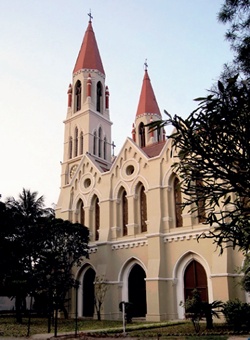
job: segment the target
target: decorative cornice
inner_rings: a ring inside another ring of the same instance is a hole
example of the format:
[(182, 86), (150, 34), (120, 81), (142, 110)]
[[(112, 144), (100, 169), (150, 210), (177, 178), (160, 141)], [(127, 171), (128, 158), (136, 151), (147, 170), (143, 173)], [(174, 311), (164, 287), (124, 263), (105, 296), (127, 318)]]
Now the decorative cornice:
[(127, 249), (136, 248), (141, 246), (147, 246), (148, 244), (147, 240), (140, 240), (136, 241), (134, 240), (130, 242), (123, 242), (115, 244), (112, 244), (111, 248), (112, 250)]
[(164, 237), (164, 242), (167, 243), (167, 242), (170, 243), (174, 241), (176, 242), (178, 241), (182, 241), (187, 240), (196, 239), (202, 234), (209, 235), (209, 231), (206, 227), (206, 229), (201, 229), (189, 231), (185, 231), (173, 233), (167, 233), (169, 234)]

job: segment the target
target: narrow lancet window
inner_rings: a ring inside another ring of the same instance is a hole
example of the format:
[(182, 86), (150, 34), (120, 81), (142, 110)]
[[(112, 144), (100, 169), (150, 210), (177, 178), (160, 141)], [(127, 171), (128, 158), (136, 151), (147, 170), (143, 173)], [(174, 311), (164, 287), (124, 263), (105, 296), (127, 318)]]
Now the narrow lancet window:
[(75, 112), (80, 110), (81, 108), (81, 94), (82, 90), (81, 86), (81, 82), (79, 80), (76, 82), (75, 89), (75, 94), (74, 98), (75, 102)]
[(102, 89), (102, 85), (100, 81), (97, 83), (96, 94), (96, 110), (101, 113), (102, 113), (102, 97), (103, 99), (102, 91), (103, 93)]

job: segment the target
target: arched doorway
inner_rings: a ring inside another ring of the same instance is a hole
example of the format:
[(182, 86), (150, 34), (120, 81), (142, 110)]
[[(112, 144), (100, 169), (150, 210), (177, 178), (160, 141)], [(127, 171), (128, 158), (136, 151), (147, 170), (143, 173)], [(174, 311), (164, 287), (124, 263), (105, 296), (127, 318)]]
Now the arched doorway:
[(83, 277), (82, 287), (83, 291), (83, 309), (82, 313), (83, 317), (93, 317), (94, 313), (94, 288), (95, 272), (92, 268), (88, 268), (85, 273)]
[(146, 308), (146, 287), (145, 276), (146, 278), (145, 272), (140, 265), (136, 264), (132, 267), (132, 268), (129, 274), (128, 281), (128, 294), (129, 302), (133, 304), (133, 317), (145, 317), (147, 311)]
[(184, 293), (185, 301), (188, 297), (192, 297), (192, 290), (197, 289), (199, 293), (201, 298), (203, 302), (208, 302), (208, 294), (207, 277), (206, 273), (203, 267), (198, 261), (194, 260), (192, 260), (188, 265), (185, 271), (184, 278)]

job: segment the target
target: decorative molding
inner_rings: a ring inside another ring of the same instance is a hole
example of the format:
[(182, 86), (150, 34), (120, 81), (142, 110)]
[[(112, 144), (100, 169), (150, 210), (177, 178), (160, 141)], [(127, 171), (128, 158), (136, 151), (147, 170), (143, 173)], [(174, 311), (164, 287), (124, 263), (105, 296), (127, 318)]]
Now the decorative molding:
[(221, 273), (217, 274), (212, 274), (211, 273), (210, 278), (223, 277), (242, 277), (245, 275), (242, 273), (240, 274), (236, 273), (232, 274), (234, 273)]
[(127, 249), (135, 248), (138, 247), (147, 246), (148, 244), (149, 243), (145, 240), (139, 240), (137, 241), (126, 242), (115, 244), (114, 243), (111, 247), (112, 250)]
[(173, 281), (176, 279), (172, 278), (166, 278), (160, 277), (157, 277), (153, 278), (145, 278), (145, 281)]
[(177, 241), (181, 241), (193, 239), (197, 239), (202, 233), (205, 233), (205, 235), (209, 235), (209, 230), (205, 229), (198, 229), (200, 230), (184, 231), (176, 233), (169, 233), (164, 237), (164, 241), (165, 243), (168, 242), (170, 243), (174, 241), (177, 242)]

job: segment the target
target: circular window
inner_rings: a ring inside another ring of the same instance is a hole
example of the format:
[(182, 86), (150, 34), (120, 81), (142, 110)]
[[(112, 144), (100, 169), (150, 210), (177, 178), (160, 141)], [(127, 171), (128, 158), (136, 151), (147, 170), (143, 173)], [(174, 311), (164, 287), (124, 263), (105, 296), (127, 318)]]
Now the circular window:
[(131, 175), (133, 174), (135, 170), (133, 165), (129, 165), (128, 167), (127, 165), (126, 171), (126, 175), (130, 176)]
[(123, 180), (128, 181), (132, 181), (137, 175), (139, 170), (139, 166), (138, 162), (137, 162), (133, 159), (129, 159), (122, 165), (121, 170), (121, 176)]
[(88, 178), (87, 177), (84, 181), (84, 187), (87, 188), (91, 185), (91, 180)]

